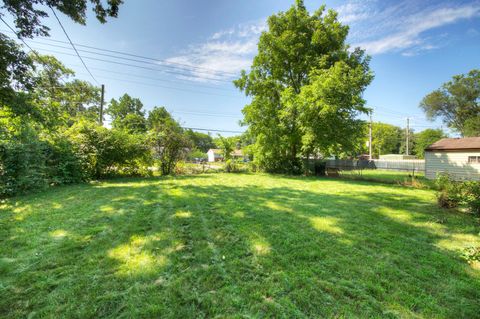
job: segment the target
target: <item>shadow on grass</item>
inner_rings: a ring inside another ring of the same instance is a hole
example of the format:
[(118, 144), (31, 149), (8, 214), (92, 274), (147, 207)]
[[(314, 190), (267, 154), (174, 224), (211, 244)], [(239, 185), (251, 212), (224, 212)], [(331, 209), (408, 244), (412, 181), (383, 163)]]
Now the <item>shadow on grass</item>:
[[(24, 205), (2, 212), (1, 250), (3, 261), (1, 265), (0, 314), (7, 317), (23, 317), (33, 312), (49, 316), (106, 317), (128, 316), (139, 317), (211, 317), (215, 316), (318, 317), (344, 316), (377, 317), (413, 316), (470, 318), (479, 317), (480, 275), (459, 259), (457, 251), (441, 246), (452, 238), (478, 235), (478, 228), (465, 226), (465, 218), (442, 224), (432, 221), (432, 215), (441, 214), (430, 201), (392, 186), (384, 186), (378, 192), (362, 181), (320, 180), (314, 178), (256, 177), (238, 175), (239, 185), (222, 179), (222, 175), (200, 175), (193, 177), (112, 180), (107, 183), (60, 188), (55, 191), (55, 203), (49, 194), (41, 194)], [(351, 189), (337, 192), (322, 191), (322, 187), (344, 187)], [(296, 189), (297, 183), (318, 182), (307, 189)], [(270, 179), (269, 187), (258, 183), (263, 179)]]

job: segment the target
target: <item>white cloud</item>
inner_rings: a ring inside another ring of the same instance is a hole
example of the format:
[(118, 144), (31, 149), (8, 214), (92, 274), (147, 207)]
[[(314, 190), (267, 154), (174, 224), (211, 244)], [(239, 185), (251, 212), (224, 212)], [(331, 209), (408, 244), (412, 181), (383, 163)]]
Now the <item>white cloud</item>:
[[(389, 22), (383, 25), (380, 23), (376, 24), (377, 29), (373, 29), (372, 32), (368, 32), (368, 28), (362, 32), (370, 35), (370, 39), (358, 42), (353, 44), (354, 48), (358, 46), (367, 50), (368, 53), (372, 55), (407, 50), (403, 55), (416, 55), (411, 52), (419, 52), (423, 50), (431, 50), (440, 46), (430, 44), (423, 34), (428, 31), (467, 19), (475, 18), (480, 16), (480, 5), (476, 4), (470, 4), (456, 7), (447, 7), (425, 8), (418, 12), (411, 14), (405, 12), (401, 15), (391, 16), (390, 14), (380, 13), (376, 20), (385, 19), (388, 17), (397, 21), (396, 23)], [(372, 23), (376, 22), (374, 18)], [(378, 29), (379, 26), (383, 28)]]
[(373, 9), (371, 5), (372, 1), (352, 1), (344, 4), (334, 9), (338, 12), (339, 19), (342, 23), (347, 24), (363, 21), (371, 17)]
[(185, 75), (180, 76), (181, 78), (200, 81), (208, 81), (215, 82), (227, 80), (232, 80), (242, 69), (246, 69), (251, 65), (252, 59), (257, 49), (257, 44), (259, 36), (266, 26), (264, 21), (257, 21), (257, 22), (242, 24), (230, 29), (220, 31), (213, 34), (206, 42), (197, 44), (190, 45), (188, 49), (173, 57), (166, 59), (167, 63), (180, 64), (188, 66), (185, 70)]

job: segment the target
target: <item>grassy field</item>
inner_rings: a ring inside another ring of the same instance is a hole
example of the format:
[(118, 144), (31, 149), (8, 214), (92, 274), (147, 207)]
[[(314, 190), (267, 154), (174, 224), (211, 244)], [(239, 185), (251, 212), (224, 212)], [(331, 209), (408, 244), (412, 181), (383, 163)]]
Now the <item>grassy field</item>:
[[(410, 184), (412, 181), (412, 171), (396, 171), (392, 170), (372, 169), (366, 169), (362, 170), (342, 170), (339, 175), (343, 178), (372, 181), (396, 184)], [(415, 179), (418, 183), (422, 183), (426, 186), (432, 186), (433, 182), (426, 179), (423, 172), (415, 172)]]
[(178, 318), (227, 317), (246, 318), (259, 317), (292, 318), (297, 317), (480, 318), (480, 267), (466, 263), (460, 256), (465, 247), (480, 245), (478, 221), (471, 216), (437, 209), (433, 191), (359, 181), (239, 174), (210, 174), (184, 177), (112, 180), (101, 183), (54, 188), (44, 193), (12, 199), (2, 204), (0, 211), (0, 318)]

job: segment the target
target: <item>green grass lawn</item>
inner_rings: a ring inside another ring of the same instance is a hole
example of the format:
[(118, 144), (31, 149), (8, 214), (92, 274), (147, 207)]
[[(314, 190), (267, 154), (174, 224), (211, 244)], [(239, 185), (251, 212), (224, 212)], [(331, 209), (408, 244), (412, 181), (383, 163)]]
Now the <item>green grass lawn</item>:
[[(366, 169), (362, 170), (342, 170), (340, 173), (341, 177), (345, 178), (361, 180), (374, 181), (397, 184), (410, 184), (412, 180), (412, 171), (396, 171), (392, 170), (372, 169)], [(433, 182), (426, 179), (423, 172), (415, 172), (415, 177), (416, 181), (425, 185), (426, 186), (432, 186)]]
[(245, 318), (259, 317), (292, 318), (297, 317), (480, 318), (480, 268), (461, 259), (463, 248), (480, 245), (478, 221), (470, 216), (437, 208), (433, 191), (359, 181), (239, 174), (212, 174), (171, 178), (121, 179), (94, 184), (52, 188), (48, 192), (8, 200), (0, 209), (0, 318), (160, 318), (226, 317)]

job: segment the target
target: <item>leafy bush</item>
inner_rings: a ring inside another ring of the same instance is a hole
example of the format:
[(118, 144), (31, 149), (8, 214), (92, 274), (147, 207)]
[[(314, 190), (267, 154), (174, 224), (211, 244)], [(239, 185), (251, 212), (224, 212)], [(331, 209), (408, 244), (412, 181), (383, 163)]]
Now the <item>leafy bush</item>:
[(89, 178), (84, 169), (84, 163), (83, 163), (80, 155), (75, 148), (75, 146), (63, 135), (53, 136), (49, 141), (49, 146), (46, 152), (47, 173), (50, 180), (50, 184), (65, 184), (76, 183), (88, 180)]
[(465, 182), (463, 186), (464, 196), (464, 200), (466, 205), (471, 212), (475, 214), (480, 215), (480, 182), (470, 181), (472, 182)]
[(90, 122), (80, 122), (69, 129), (67, 133), (73, 142), (83, 162), (83, 166), (86, 173), (90, 178), (99, 178), (118, 175), (142, 175), (148, 165), (151, 161), (150, 153), (145, 141), (141, 135), (132, 135), (125, 131), (114, 129), (110, 130), (106, 128)]
[(45, 151), (48, 146), (43, 142), (39, 140), (37, 136), (32, 135), (28, 141), (20, 140), (12, 140), (7, 142), (3, 142), (0, 146), (0, 196), (10, 196), (25, 193), (31, 190), (40, 190), (48, 186), (48, 179), (46, 169), (46, 160)]
[(225, 163), (224, 168), (226, 172), (238, 172), (239, 170), (238, 164), (234, 161), (236, 160), (228, 159)]
[(458, 207), (462, 200), (462, 187), (461, 183), (457, 182), (451, 180), (450, 176), (447, 174), (440, 174), (437, 178), (435, 182), (438, 190), (437, 197), (437, 201), (440, 207), (447, 208), (451, 208)]
[(441, 207), (450, 208), (457, 207), (463, 204), (471, 213), (480, 214), (480, 182), (476, 181), (462, 182), (453, 182), (447, 174), (441, 174), (436, 181), (436, 185), (438, 189), (437, 198), (438, 202)]

